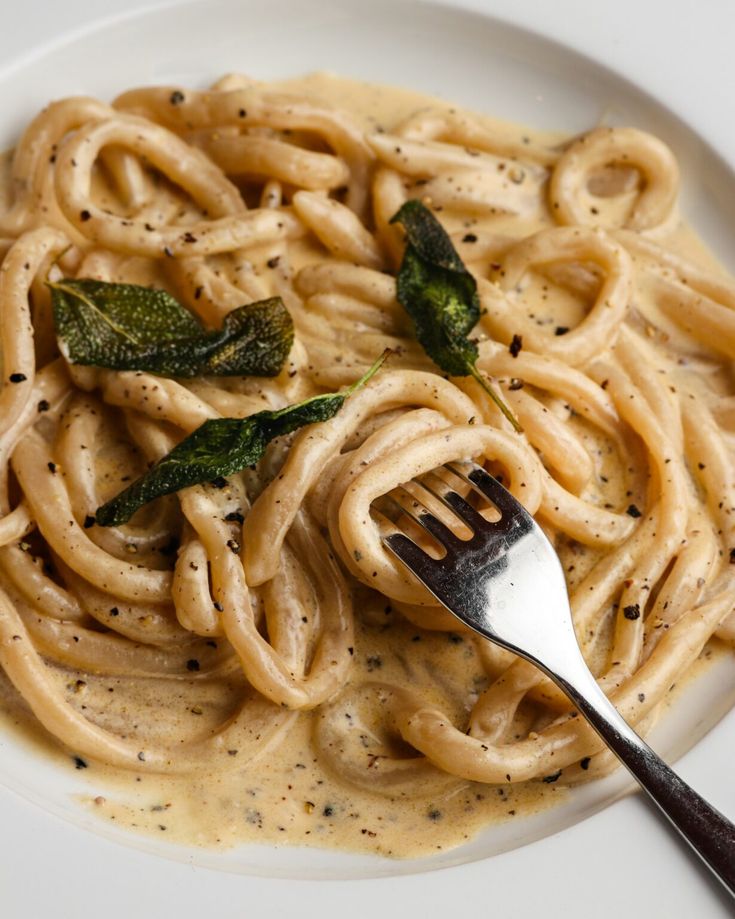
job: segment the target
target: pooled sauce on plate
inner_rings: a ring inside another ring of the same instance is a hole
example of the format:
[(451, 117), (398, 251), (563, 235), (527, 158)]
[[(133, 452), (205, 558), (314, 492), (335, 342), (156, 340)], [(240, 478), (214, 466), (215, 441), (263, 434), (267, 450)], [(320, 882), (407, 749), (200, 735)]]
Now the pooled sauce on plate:
[[(299, 713), (285, 723), (281, 736), (263, 755), (239, 768), (236, 749), (231, 751), (232, 765), (224, 771), (180, 776), (137, 774), (85, 761), (91, 791), (81, 800), (101, 819), (180, 843), (216, 848), (251, 842), (307, 844), (400, 857), (424, 855), (460, 844), (490, 823), (520, 818), (565, 798), (565, 789), (552, 784), (528, 783), (522, 786), (494, 787), (448, 779), (442, 786), (427, 781), (428, 791), (415, 786), (410, 797), (385, 797), (346, 785), (320, 763), (310, 742), (316, 713)], [(456, 633), (429, 633), (404, 624), (382, 607), (373, 609), (356, 635), (354, 679), (425, 686), (427, 696), (454, 701), (457, 720), (467, 717), (463, 700), (470, 685), (477, 694), (488, 684), (472, 643)], [(55, 677), (74, 703), (96, 720), (122, 733), (134, 732), (139, 721), (156, 729), (160, 738), (174, 741), (195, 722), (202, 731), (213, 729), (232, 711), (245, 681), (208, 682), (206, 696), (194, 682), (170, 681), (164, 693), (160, 686), (58, 670)], [(384, 739), (395, 748), (398, 740), (376, 736), (369, 706), (344, 713), (362, 721), (366, 757), (385, 753)], [(19, 714), (15, 694), (2, 679), (3, 726), (18, 722), (32, 732), (27, 711)], [(34, 740), (65, 769), (77, 768), (74, 758), (59, 752), (37, 730)], [(410, 656), (396, 651), (398, 641), (411, 649)]]

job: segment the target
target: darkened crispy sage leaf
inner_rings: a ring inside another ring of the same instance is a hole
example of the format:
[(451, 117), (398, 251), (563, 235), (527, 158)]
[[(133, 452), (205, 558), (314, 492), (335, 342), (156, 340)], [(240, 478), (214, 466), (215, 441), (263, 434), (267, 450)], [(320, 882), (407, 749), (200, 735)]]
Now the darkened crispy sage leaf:
[(270, 441), (277, 437), (291, 433), (303, 426), (328, 420), (337, 414), (348, 396), (365, 383), (375, 374), (387, 356), (386, 351), (359, 380), (342, 392), (319, 395), (276, 411), (262, 411), (243, 419), (225, 418), (208, 420), (180, 443), (146, 473), (114, 498), (99, 508), (95, 514), (96, 523), (102, 526), (116, 526), (127, 522), (138, 509), (154, 499), (193, 485), (209, 482), (238, 472), (258, 462)]
[(401, 223), (406, 233), (406, 248), (397, 278), (397, 298), (414, 321), (417, 339), (431, 359), (445, 372), (454, 376), (472, 375), (490, 396), (517, 431), (521, 429), (519, 423), (485, 375), (477, 369), (478, 347), (468, 336), (480, 318), (480, 305), (475, 281), (460, 259), (448, 235), (431, 211), (418, 200), (406, 201), (392, 219), (390, 223)]
[(165, 291), (132, 284), (119, 284), (87, 279), (65, 279), (48, 285), (51, 289), (55, 324), (61, 351), (70, 363), (97, 366), (110, 369), (147, 371), (161, 376), (186, 378), (200, 375), (241, 376), (251, 375), (274, 376), (280, 372), (293, 343), (293, 324), (289, 313), (278, 297), (237, 308), (227, 315), (220, 330), (207, 331), (197, 318)]

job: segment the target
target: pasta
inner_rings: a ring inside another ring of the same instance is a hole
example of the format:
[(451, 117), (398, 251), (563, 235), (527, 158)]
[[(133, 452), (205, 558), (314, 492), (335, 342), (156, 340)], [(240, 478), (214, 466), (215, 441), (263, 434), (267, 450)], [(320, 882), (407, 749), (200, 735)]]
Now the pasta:
[[(136, 809), (95, 797), (106, 816), (215, 845), (254, 837), (341, 845), (395, 855), (420, 854), (460, 842), (488, 821), (549, 804), (563, 787), (608, 773), (616, 762), (555, 686), (531, 665), (471, 635), (383, 548), (380, 535), (395, 525), (384, 499), (402, 482), (430, 504), (419, 482), (443, 463), (475, 457), (501, 478), (548, 532), (565, 568), (579, 643), (601, 685), (628, 721), (646, 732), (666, 705), (670, 690), (714, 645), (735, 640), (734, 594), (735, 286), (680, 222), (677, 159), (662, 141), (636, 128), (598, 127), (581, 137), (539, 136), (427, 100), (319, 76), (279, 87), (229, 75), (207, 91), (154, 87), (128, 91), (109, 105), (84, 97), (56, 101), (35, 117), (5, 163), (0, 226), (0, 327), (3, 379), (0, 395), (0, 660), (5, 713), (39, 724), (73, 764), (112, 784), (143, 776), (150, 801)], [(59, 351), (48, 285), (65, 276), (166, 288), (210, 329), (241, 305), (279, 295), (293, 318), (296, 338), (277, 377), (171, 377), (71, 363)], [(524, 432), (518, 434), (472, 377), (446, 377), (423, 350), (395, 292), (404, 239), (391, 218), (405, 201), (418, 198), (434, 211), (477, 281), (481, 305), (478, 368), (495, 381)], [(273, 410), (356, 381), (386, 347), (394, 351), (385, 366), (330, 419), (273, 441), (257, 467), (159, 499), (122, 526), (98, 526), (95, 510), (206, 421)], [(208, 830), (193, 815), (217, 788)], [(160, 795), (173, 801), (162, 825)], [(252, 806), (236, 796), (250, 788)]]

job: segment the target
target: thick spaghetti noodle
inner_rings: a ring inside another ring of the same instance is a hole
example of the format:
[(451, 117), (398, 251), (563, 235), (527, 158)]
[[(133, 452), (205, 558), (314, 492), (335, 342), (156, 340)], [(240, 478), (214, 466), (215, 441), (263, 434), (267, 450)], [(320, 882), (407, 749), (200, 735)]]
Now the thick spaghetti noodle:
[[(138, 774), (191, 774), (191, 788), (236, 767), (252, 780), (267, 757), (285, 760), (289, 734), (300, 729), (312, 785), (341, 789), (345, 815), (355, 797), (393, 801), (393, 843), (355, 821), (344, 843), (401, 854), (437, 845), (406, 836), (404, 814), (441, 814), (432, 802), (462, 801), (467, 826), (479, 783), (499, 783), (501, 796), (528, 779), (567, 784), (603, 774), (615, 763), (557, 689), (532, 666), (466, 633), (381, 547), (378, 498), (444, 462), (475, 456), (502, 478), (551, 535), (567, 573), (578, 638), (598, 680), (627, 719), (645, 732), (670, 690), (713, 636), (732, 641), (735, 479), (733, 474), (735, 287), (682, 228), (677, 210), (678, 168), (663, 142), (636, 129), (600, 127), (579, 138), (529, 138), (524, 131), (398, 95), (399, 114), (380, 122), (322, 101), (345, 91), (338, 80), (313, 79), (301, 95), (230, 76), (207, 92), (153, 87), (126, 92), (110, 106), (83, 97), (54, 102), (31, 122), (9, 161), (5, 211), (0, 216), (0, 331), (4, 366), (0, 402), (0, 664), (26, 706), (76, 762), (123, 767)], [(46, 282), (62, 275), (163, 286), (211, 327), (240, 305), (279, 294), (293, 317), (297, 337), (279, 377), (179, 380), (68, 364), (59, 354)], [(402, 231), (389, 220), (409, 198), (421, 198), (440, 219), (479, 284), (483, 313), (478, 329), (481, 369), (494, 378), (525, 433), (516, 433), (472, 378), (445, 378), (417, 344), (410, 320), (396, 300), (394, 276), (403, 251)], [(159, 500), (120, 528), (95, 526), (94, 510), (208, 418), (243, 417), (354, 382), (386, 346), (398, 354), (330, 420), (273, 443), (257, 468)], [(441, 839), (456, 843), (464, 834), (455, 824)], [(338, 815), (325, 804), (322, 825)]]

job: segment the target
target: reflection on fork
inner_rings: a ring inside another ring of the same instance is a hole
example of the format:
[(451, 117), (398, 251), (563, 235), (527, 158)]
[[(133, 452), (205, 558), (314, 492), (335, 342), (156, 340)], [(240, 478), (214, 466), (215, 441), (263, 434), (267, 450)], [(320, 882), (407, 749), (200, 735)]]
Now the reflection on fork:
[[(405, 483), (380, 504), (381, 511), (397, 522), (404, 522), (413, 539), (401, 531), (384, 536), (383, 543), (451, 613), (477, 633), (539, 666), (565, 693), (635, 777), (654, 802), (731, 893), (735, 894), (735, 826), (689, 787), (636, 734), (603, 693), (587, 667), (576, 640), (563, 572), (555, 550), (538, 524), (510, 492), (480, 466), (466, 462), (448, 464), (416, 483)], [(489, 500), (499, 515), (491, 520), (471, 503), (472, 494)], [(470, 490), (464, 498), (457, 489)]]

